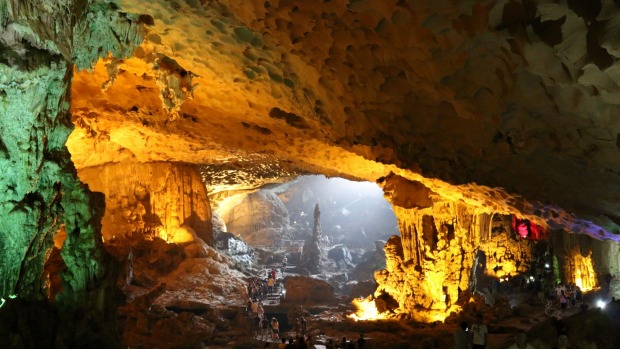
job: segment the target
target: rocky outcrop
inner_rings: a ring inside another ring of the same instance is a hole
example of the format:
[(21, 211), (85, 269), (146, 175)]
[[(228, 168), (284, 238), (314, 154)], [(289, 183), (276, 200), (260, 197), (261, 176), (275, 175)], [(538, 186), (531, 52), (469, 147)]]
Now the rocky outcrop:
[(332, 302), (336, 300), (336, 296), (334, 287), (324, 280), (306, 276), (287, 276), (284, 281), (286, 290), (285, 302), (295, 303), (299, 303), (304, 305), (321, 303), (323, 304)]
[(269, 190), (260, 190), (246, 196), (239, 204), (227, 209), (221, 210), (220, 214), (222, 218), (226, 223), (227, 230), (232, 233), (238, 234), (249, 244), (253, 246), (271, 246), (281, 242), (279, 241), (289, 233), (289, 220), (288, 211), (276, 195)]
[(220, 340), (222, 335), (230, 329), (230, 319), (223, 317), (218, 309), (229, 306), (241, 307), (248, 297), (241, 273), (233, 269), (234, 262), (223, 256), (199, 239), (181, 244), (167, 243), (163, 240), (157, 238), (153, 240), (136, 240), (131, 243), (131, 258), (126, 261), (128, 270), (122, 286), (128, 298), (128, 303), (121, 308), (119, 312), (123, 327), (124, 345), (137, 346), (148, 344), (152, 348), (177, 348), (181, 346), (191, 348), (199, 348), (204, 344), (212, 344)]
[(327, 253), (327, 257), (333, 261), (341, 269), (347, 269), (352, 268), (355, 266), (352, 261), (352, 257), (350, 251), (346, 246), (341, 244), (330, 247)]
[(205, 188), (197, 169), (190, 165), (167, 163), (119, 163), (100, 167), (87, 168), (79, 170), (79, 176), (92, 190), (104, 193), (106, 197), (106, 210), (102, 222), (102, 233), (105, 241), (118, 240), (113, 244), (122, 245), (122, 241), (128, 237), (137, 238), (141, 236), (145, 238), (158, 237), (170, 242), (183, 242), (192, 241), (196, 235), (208, 244), (213, 242), (211, 211)]
[(575, 284), (585, 291), (601, 288), (605, 297), (620, 296), (620, 256), (620, 250), (618, 244), (610, 241), (598, 241), (587, 236), (579, 235), (565, 234), (561, 232), (554, 232), (550, 237), (559, 277), (564, 281)]
[(384, 248), (386, 241), (379, 240), (375, 242), (375, 249), (367, 251), (361, 256), (360, 260), (351, 273), (352, 279), (359, 280), (374, 280), (374, 275), (375, 271), (385, 269), (386, 267), (386, 258)]
[(216, 236), (216, 248), (225, 254), (237, 263), (238, 268), (244, 267), (247, 268), (251, 268), (254, 260), (254, 250), (241, 239), (230, 233), (221, 233)]

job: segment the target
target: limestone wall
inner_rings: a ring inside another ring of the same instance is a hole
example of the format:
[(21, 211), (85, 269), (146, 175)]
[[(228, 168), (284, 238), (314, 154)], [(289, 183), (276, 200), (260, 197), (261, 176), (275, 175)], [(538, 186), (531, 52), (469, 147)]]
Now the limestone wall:
[[(560, 275), (563, 282), (574, 283), (586, 291), (602, 288), (606, 296), (620, 296), (620, 282), (616, 276), (620, 276), (620, 245), (614, 241), (608, 240), (596, 240), (590, 237), (576, 234), (570, 234), (562, 231), (558, 231), (551, 235), (551, 239), (554, 253), (558, 260)], [(608, 276), (611, 275), (610, 292), (607, 292)]]
[(212, 232), (211, 211), (205, 188), (198, 171), (194, 166), (170, 163), (120, 163), (111, 165), (81, 169), (79, 173), (80, 177), (92, 190), (104, 193), (106, 200), (106, 210), (102, 222), (102, 235), (106, 242), (133, 236), (158, 237), (171, 242), (184, 242), (192, 240), (195, 234), (209, 244), (213, 239)]

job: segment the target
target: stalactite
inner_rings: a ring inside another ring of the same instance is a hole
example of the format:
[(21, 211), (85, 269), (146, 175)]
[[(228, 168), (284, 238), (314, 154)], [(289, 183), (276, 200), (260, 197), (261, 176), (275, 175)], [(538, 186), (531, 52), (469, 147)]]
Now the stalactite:
[[(532, 257), (532, 246), (529, 241), (517, 240), (510, 230), (510, 216), (505, 217), (504, 224), (507, 228), (503, 233), (493, 234), (493, 214), (468, 206), (463, 203), (433, 197), (432, 206), (404, 208), (397, 205), (392, 206), (398, 220), (402, 236), (392, 238), (386, 245), (386, 269), (375, 274), (378, 286), (375, 296), (389, 295), (400, 305), (396, 311), (423, 321), (443, 320), (449, 312), (458, 309), (454, 305), (463, 291), (467, 290), (478, 282), (483, 284), (481, 288), (486, 288), (488, 280), (509, 275), (515, 276), (528, 270)], [(475, 265), (477, 255), (484, 257), (484, 263), (479, 266)], [(397, 193), (401, 200), (409, 194), (402, 191)], [(408, 193), (413, 197), (420, 193)], [(476, 275), (473, 281), (470, 275)]]

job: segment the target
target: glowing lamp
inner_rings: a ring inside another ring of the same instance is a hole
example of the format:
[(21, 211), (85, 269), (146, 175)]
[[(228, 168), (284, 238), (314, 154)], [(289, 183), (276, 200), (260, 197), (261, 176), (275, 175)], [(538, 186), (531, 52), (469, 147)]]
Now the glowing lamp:
[(545, 265), (545, 268), (550, 268), (550, 266), (547, 262)]
[(520, 223), (518, 226), (518, 233), (521, 237), (522, 239), (526, 239), (529, 233), (528, 230), (527, 226), (523, 223)]
[(602, 309), (604, 309), (606, 305), (606, 303), (602, 300), (600, 300), (597, 302), (597, 306)]
[(377, 308), (374, 300), (371, 295), (366, 298), (359, 298), (354, 299), (352, 303), (357, 309), (355, 314), (348, 315), (348, 317), (356, 321), (365, 320), (371, 320), (384, 319), (386, 318), (385, 314), (379, 312)]

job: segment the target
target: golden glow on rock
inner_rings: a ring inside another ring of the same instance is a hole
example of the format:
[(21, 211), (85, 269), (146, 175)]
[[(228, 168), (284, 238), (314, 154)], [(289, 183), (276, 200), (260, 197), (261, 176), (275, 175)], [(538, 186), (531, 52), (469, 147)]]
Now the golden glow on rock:
[(355, 313), (347, 316), (356, 321), (367, 321), (372, 320), (387, 319), (387, 313), (379, 313), (374, 300), (372, 296), (368, 296), (367, 298), (357, 298), (352, 301), (352, 303), (357, 309)]
[(593, 289), (596, 285), (596, 274), (595, 274), (591, 256), (591, 254), (584, 258), (580, 253), (572, 257), (573, 281), (575, 285), (579, 287), (583, 291), (588, 291)]
[(191, 242), (195, 240), (195, 235), (191, 228), (185, 227), (179, 227), (166, 229), (162, 227), (162, 228), (158, 229), (157, 233), (158, 237), (165, 241), (169, 243), (182, 243)]
[[(365, 298), (357, 298), (352, 301), (352, 303), (356, 308), (356, 312), (347, 316), (347, 317), (356, 321), (370, 321), (386, 319), (390, 318), (392, 314), (386, 312), (380, 313), (377, 307), (374, 298), (372, 295)], [(461, 311), (461, 306), (452, 305), (446, 309), (440, 310), (436, 309), (426, 310), (421, 310), (409, 315), (415, 320), (428, 323), (437, 322), (442, 322), (447, 318), (450, 313)], [(441, 296), (445, 298), (446, 294)], [(445, 308), (445, 302), (443, 307)]]

